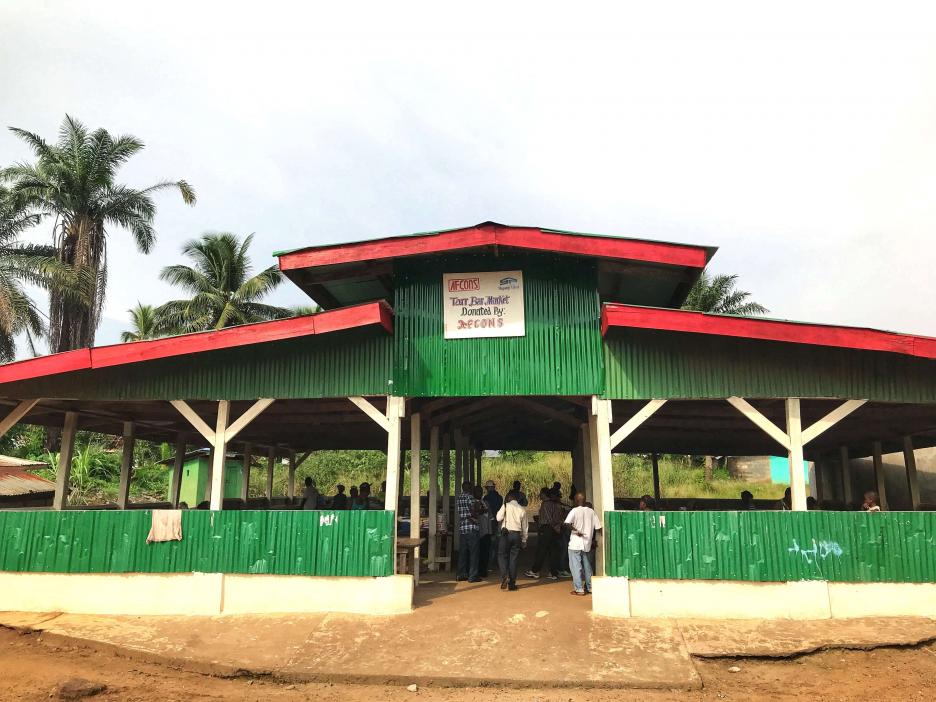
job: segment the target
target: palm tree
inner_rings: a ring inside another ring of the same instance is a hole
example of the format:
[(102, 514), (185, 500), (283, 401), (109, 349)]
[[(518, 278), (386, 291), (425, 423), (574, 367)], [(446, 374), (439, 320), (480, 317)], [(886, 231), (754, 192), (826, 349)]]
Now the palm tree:
[(279, 269), (272, 266), (252, 276), (248, 251), (254, 235), (249, 235), (241, 242), (236, 235), (229, 233), (206, 233), (201, 239), (190, 241), (183, 246), (183, 253), (192, 260), (192, 266), (182, 264), (165, 267), (161, 274), (161, 279), (182, 288), (189, 294), (190, 298), (170, 301), (157, 308), (157, 313), (174, 332), (183, 333), (225, 328), (229, 326), (294, 316), (290, 309), (263, 304), (259, 301), (278, 286), (282, 279)]
[(718, 275), (710, 276), (707, 272), (703, 272), (701, 276), (692, 287), (682, 308), (683, 309), (703, 312), (744, 316), (754, 316), (766, 314), (769, 310), (759, 303), (749, 300), (750, 293), (735, 289), (738, 275)]
[(296, 317), (316, 314), (322, 311), (320, 306), (316, 304), (306, 304), (304, 305), (296, 305), (290, 309), (291, 315)]
[(157, 338), (163, 335), (162, 325), (155, 309), (152, 305), (145, 305), (139, 302), (136, 307), (129, 310), (133, 329), (121, 332), (121, 342), (125, 343)]
[(21, 200), (0, 183), (0, 362), (8, 362), (16, 359), (15, 337), (24, 333), (32, 354), (36, 356), (35, 339), (44, 335), (45, 325), (41, 314), (34, 302), (23, 289), (23, 284), (28, 283), (48, 289), (54, 289), (74, 282), (67, 276), (67, 269), (58, 262), (54, 247), (23, 243), (18, 240), (19, 234), (38, 223), (39, 217), (25, 206)]
[(119, 227), (129, 230), (140, 252), (148, 253), (155, 243), (154, 217), (157, 210), (152, 196), (165, 189), (179, 190), (186, 204), (195, 204), (195, 193), (186, 181), (163, 181), (142, 189), (134, 189), (115, 181), (119, 167), (144, 148), (143, 142), (132, 136), (113, 136), (103, 128), (91, 132), (80, 122), (66, 115), (56, 144), (48, 144), (41, 136), (22, 129), (11, 128), (33, 151), (37, 160), (34, 164), (20, 164), (7, 168), (0, 174), (11, 182), (11, 191), (19, 197), (35, 216), (54, 218), (53, 241), (59, 260), (73, 268), (76, 278), (88, 286), (80, 299), (56, 289), (50, 290), (49, 334), (50, 351), (57, 352), (93, 345), (105, 297), (107, 274), (106, 248), (108, 228)]

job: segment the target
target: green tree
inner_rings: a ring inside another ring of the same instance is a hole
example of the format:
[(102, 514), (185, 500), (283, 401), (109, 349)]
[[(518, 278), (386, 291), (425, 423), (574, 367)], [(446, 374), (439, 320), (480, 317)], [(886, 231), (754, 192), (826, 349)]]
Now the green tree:
[(736, 289), (738, 275), (710, 275), (704, 272), (693, 286), (688, 295), (682, 309), (721, 314), (728, 314), (742, 316), (752, 316), (763, 315), (769, 311), (766, 307), (749, 299), (751, 293)]
[(181, 333), (218, 329), (241, 324), (291, 317), (293, 313), (290, 309), (263, 304), (261, 300), (280, 284), (282, 277), (277, 268), (272, 266), (253, 275), (248, 252), (253, 236), (249, 235), (241, 242), (236, 235), (229, 233), (207, 233), (200, 239), (187, 242), (182, 251), (192, 262), (192, 266), (179, 264), (164, 268), (160, 276), (163, 280), (186, 291), (190, 297), (167, 302), (157, 309), (157, 313), (169, 329)]
[(304, 316), (318, 313), (322, 311), (320, 306), (316, 304), (309, 305), (296, 305), (290, 309), (292, 316)]
[(131, 316), (132, 330), (126, 330), (121, 333), (121, 341), (124, 343), (158, 338), (163, 335), (162, 327), (155, 308), (151, 305), (145, 305), (139, 302), (136, 307), (128, 310)]
[(72, 267), (76, 275), (88, 287), (81, 299), (58, 289), (50, 290), (49, 335), (50, 351), (57, 352), (93, 345), (106, 293), (107, 269), (106, 247), (109, 228), (120, 227), (130, 232), (140, 252), (149, 253), (156, 239), (154, 224), (156, 208), (153, 196), (161, 190), (179, 190), (185, 203), (195, 204), (195, 192), (185, 180), (159, 182), (143, 189), (131, 188), (116, 181), (119, 167), (145, 147), (142, 141), (130, 135), (113, 136), (103, 128), (90, 131), (79, 121), (66, 115), (56, 144), (50, 144), (37, 134), (18, 128), (11, 128), (32, 150), (37, 160), (32, 164), (23, 163), (5, 169), (2, 174), (11, 184), (11, 190), (39, 218), (54, 218), (53, 240), (58, 260)]

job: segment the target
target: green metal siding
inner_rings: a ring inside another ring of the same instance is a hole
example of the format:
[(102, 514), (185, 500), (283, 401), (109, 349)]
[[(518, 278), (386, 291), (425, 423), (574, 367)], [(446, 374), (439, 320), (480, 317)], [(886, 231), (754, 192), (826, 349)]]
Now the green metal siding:
[(640, 330), (615, 331), (605, 344), (606, 397), (613, 399), (672, 398), (686, 399), (721, 398), (735, 395), (749, 398), (772, 397), (856, 398), (896, 402), (936, 402), (936, 362), (893, 354), (700, 335)]
[(936, 512), (892, 512), (871, 514), (859, 512), (609, 512), (605, 514), (607, 575), (642, 579), (690, 579), (760, 581), (822, 580), (844, 582), (936, 582)]
[(78, 372), (60, 377), (55, 376), (5, 385), (4, 394), (10, 397), (47, 397), (113, 400), (181, 399), (215, 399), (246, 400), (261, 397), (292, 398), (339, 397), (354, 395), (383, 395), (388, 393), (391, 377), (392, 337), (382, 330), (357, 330), (314, 337), (307, 337), (152, 361), (140, 364)]
[(150, 511), (0, 512), (0, 571), (79, 573), (165, 573), (204, 572), (331, 576), (387, 576), (393, 574), (393, 511), (350, 511), (328, 512), (304, 511), (183, 511), (182, 518), (183, 541), (149, 544), (145, 542), (151, 523)]
[[(546, 395), (599, 394), (603, 387), (603, 361), (599, 322), (600, 313), (595, 263), (551, 256), (525, 254), (492, 256), (458, 255), (396, 262), (394, 394), (404, 396)], [(442, 293), (442, 273), (521, 269), (524, 273), (525, 337), (445, 340), (443, 336)]]

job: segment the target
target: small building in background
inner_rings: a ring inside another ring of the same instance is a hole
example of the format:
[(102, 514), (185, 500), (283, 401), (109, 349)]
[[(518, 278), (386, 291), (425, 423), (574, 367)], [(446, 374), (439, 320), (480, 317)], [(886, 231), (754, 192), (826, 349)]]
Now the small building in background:
[[(199, 449), (185, 454), (183, 465), (179, 500), (190, 508), (195, 508), (201, 503), (209, 499), (208, 490), (211, 467), (211, 458), (209, 449)], [(243, 479), (243, 453), (227, 452), (224, 475), (224, 499), (240, 498)], [(160, 462), (171, 467), (174, 462), (175, 458), (171, 457)], [(171, 502), (172, 496), (167, 494), (167, 501)]]
[(0, 509), (16, 508), (43, 507), (47, 508), (51, 506), (55, 490), (54, 482), (33, 474), (29, 471), (48, 468), (48, 464), (44, 462), (0, 455)]

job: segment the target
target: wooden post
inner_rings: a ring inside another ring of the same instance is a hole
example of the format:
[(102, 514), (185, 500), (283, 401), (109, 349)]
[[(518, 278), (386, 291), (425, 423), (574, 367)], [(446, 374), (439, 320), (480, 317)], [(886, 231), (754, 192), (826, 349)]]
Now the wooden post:
[(841, 446), (839, 450), (840, 454), (841, 473), (843, 488), (843, 498), (846, 508), (851, 508), (854, 506), (853, 499), (853, 493), (850, 466), (849, 450), (847, 446)]
[[(411, 442), (410, 453), (410, 538), (418, 538), (420, 534), (420, 495), (421, 491), (420, 478), (421, 436), (421, 415), (416, 411), (410, 418), (410, 438)], [(418, 567), (419, 561), (419, 553), (418, 546), (414, 553), (414, 568)]]
[(908, 484), (908, 489), (911, 505), (911, 509), (916, 512), (919, 508), (920, 498), (916, 464), (912, 436), (907, 436), (903, 438), (903, 452)]
[[(176, 436), (175, 452), (170, 489), (170, 500), (171, 506), (175, 509), (179, 508), (182, 475), (184, 465), (186, 450), (186, 434), (181, 432)], [(198, 505), (189, 505), (191, 509)]]
[(614, 499), (612, 465), (612, 458), (610, 442), (610, 428), (611, 414), (610, 401), (595, 398), (595, 415), (597, 419), (597, 442), (601, 501), (600, 506), (601, 510), (600, 514), (602, 523), (604, 522), (604, 512), (615, 511)]
[(215, 440), (212, 463), (210, 510), (215, 511), (221, 510), (223, 506), (225, 469), (227, 448), (226, 432), (230, 413), (230, 401), (221, 399), (218, 403), (218, 410), (215, 433)]
[(287, 496), (291, 504), (295, 500), (296, 492), (296, 471), (297, 467), (296, 462), (296, 454), (295, 450), (290, 449), (288, 453), (288, 473)]
[(476, 448), (476, 459), (477, 463), (476, 474), (476, 485), (483, 486), (483, 477), (482, 473), (483, 465), (483, 450), (480, 448)]
[(119, 480), (119, 486), (117, 498), (118, 509), (125, 510), (129, 501), (129, 493), (135, 441), (135, 425), (133, 421), (125, 421), (123, 424), (123, 446)]
[(267, 500), (272, 500), (274, 476), (274, 472), (276, 457), (276, 446), (270, 446), (268, 452), (266, 480), (266, 489), (265, 491)]
[(582, 456), (583, 468), (583, 486), (577, 488), (594, 504), (596, 504), (594, 497), (593, 468), (592, 460), (589, 423), (584, 423), (581, 427)]
[(803, 471), (803, 450), (800, 408), (800, 402), (798, 398), (787, 398), (785, 402), (786, 424), (789, 443), (788, 457), (790, 477), (791, 497), (791, 507), (793, 511), (807, 511), (806, 499), (805, 482)]
[(454, 432), (455, 454), (455, 464), (453, 494), (455, 498), (455, 506), (453, 512), (452, 526), (453, 540), (453, 548), (454, 552), (452, 555), (453, 560), (457, 557), (457, 553), (460, 546), (460, 528), (457, 506), (457, 497), (461, 494), (463, 477), (464, 440), (460, 430), (456, 429)]
[(872, 443), (873, 449), (873, 472), (875, 488), (879, 498), (879, 503), (882, 510), (888, 509), (886, 494), (885, 478), (882, 459), (882, 444), (879, 440)]
[[(659, 501), (661, 496), (660, 491), (660, 481), (658, 460), (659, 456), (655, 453), (651, 454), (652, 468), (652, 474), (654, 497), (655, 501)], [(659, 510), (659, 505), (656, 506)]]
[(429, 463), (428, 518), (428, 551), (427, 556), (429, 571), (437, 571), (436, 559), (437, 555), (437, 525), (438, 503), (438, 474), (439, 430), (438, 426), (432, 426), (430, 430)]
[(23, 400), (0, 421), (0, 439), (27, 414), (39, 401), (38, 399), (31, 399), (27, 400)]
[(242, 473), (242, 481), (240, 498), (245, 507), (249, 496), (250, 469), (252, 454), (252, 447), (251, 443), (245, 443), (243, 448)]
[[(399, 488), (402, 472), (400, 468), (401, 452), (400, 448), (401, 442), (401, 418), (405, 405), (404, 398), (388, 396), (386, 415), (388, 424), (387, 429), (387, 465), (385, 503), (384, 509), (396, 513), (399, 501)], [(396, 520), (394, 520), (394, 535), (396, 532)]]
[(53, 509), (59, 511), (64, 509), (68, 503), (69, 483), (76, 431), (78, 422), (78, 412), (66, 412), (61, 439), (61, 446), (56, 476), (56, 486), (53, 501)]
[[(451, 438), (450, 434), (447, 430), (442, 437), (442, 511), (446, 524), (448, 535), (453, 533), (452, 525), (454, 520), (452, 519), (451, 510), (450, 492), (451, 488)], [(446, 554), (449, 559), (449, 570), (453, 567), (454, 559), (451, 552)]]

